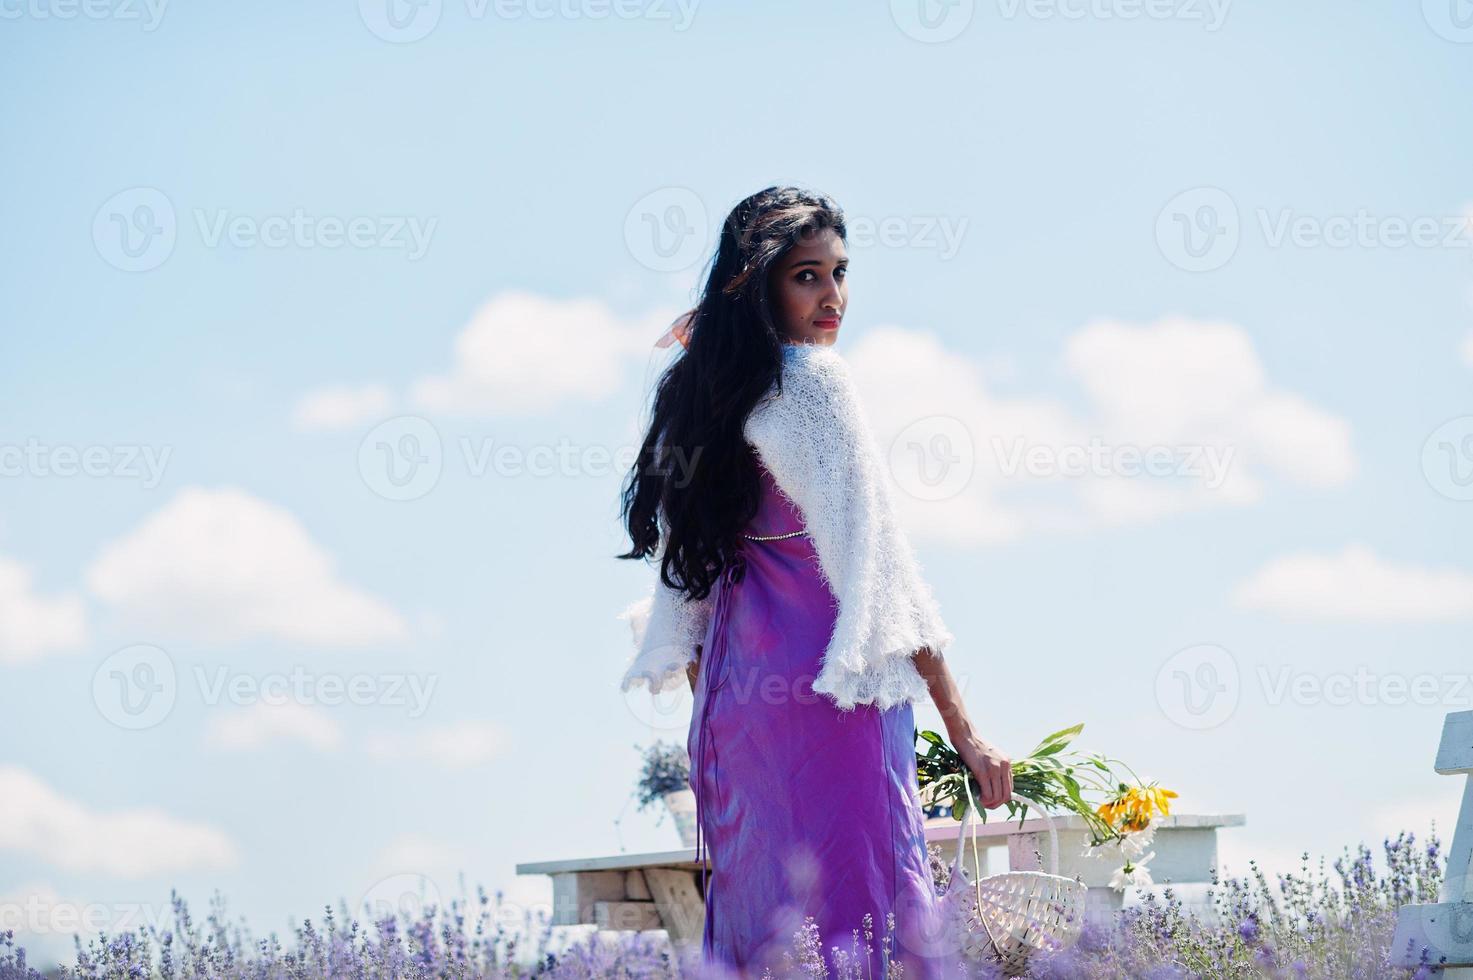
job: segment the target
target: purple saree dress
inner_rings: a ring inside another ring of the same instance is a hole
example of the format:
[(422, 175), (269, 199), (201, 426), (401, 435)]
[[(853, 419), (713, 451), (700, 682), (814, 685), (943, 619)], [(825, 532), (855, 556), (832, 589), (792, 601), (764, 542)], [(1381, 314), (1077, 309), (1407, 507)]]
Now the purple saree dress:
[[(703, 647), (687, 744), (697, 805), (706, 913), (701, 959), (711, 972), (758, 977), (766, 966), (782, 976), (784, 951), (799, 956), (793, 939), (807, 915), (814, 917), (830, 974), (837, 973), (832, 946), (865, 961), (867, 943), (872, 949), (865, 975), (882, 976), (882, 947), (890, 913), (896, 918), (889, 956), (903, 963), (907, 980), (948, 976), (938, 937), (939, 913), (925, 848), (916, 779), (914, 721), (910, 703), (882, 711), (866, 703), (847, 713), (811, 689), (835, 622), (837, 607), (798, 509), (758, 461), (764, 491), (759, 512), (742, 535), (737, 556), (713, 587), (716, 596)], [(866, 943), (863, 918), (871, 914), (873, 939)]]

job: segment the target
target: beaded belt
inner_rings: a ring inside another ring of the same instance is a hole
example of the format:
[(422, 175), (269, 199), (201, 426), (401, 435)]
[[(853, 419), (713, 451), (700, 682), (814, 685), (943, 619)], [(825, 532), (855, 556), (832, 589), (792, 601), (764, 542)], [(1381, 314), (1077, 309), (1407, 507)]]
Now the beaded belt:
[(774, 535), (758, 535), (742, 534), (747, 540), (762, 541), (783, 540), (807, 534), (806, 528), (801, 530)]

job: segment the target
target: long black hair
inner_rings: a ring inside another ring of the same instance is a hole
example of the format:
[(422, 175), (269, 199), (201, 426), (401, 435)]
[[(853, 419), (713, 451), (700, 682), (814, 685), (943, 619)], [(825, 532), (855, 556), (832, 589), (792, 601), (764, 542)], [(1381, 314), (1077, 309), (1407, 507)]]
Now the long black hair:
[(844, 240), (848, 238), (843, 212), (828, 196), (795, 187), (772, 186), (742, 200), (727, 216), (699, 302), (690, 321), (689, 346), (665, 369), (656, 386), (651, 419), (640, 452), (623, 488), (621, 514), (633, 546), (618, 558), (639, 559), (659, 553), (661, 582), (698, 600), (707, 597), (738, 543), (738, 535), (759, 509), (761, 488), (756, 461), (743, 437), (744, 422), (768, 389), (781, 385), (782, 339), (769, 302), (769, 270), (796, 243), (831, 228)]

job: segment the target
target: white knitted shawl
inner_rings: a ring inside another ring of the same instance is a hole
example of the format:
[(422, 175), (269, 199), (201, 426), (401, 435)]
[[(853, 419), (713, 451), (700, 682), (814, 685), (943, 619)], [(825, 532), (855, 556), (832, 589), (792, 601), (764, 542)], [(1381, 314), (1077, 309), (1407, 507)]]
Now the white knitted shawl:
[[(825, 580), (838, 603), (838, 615), (812, 690), (828, 696), (843, 711), (865, 702), (883, 708), (924, 699), (929, 691), (911, 656), (924, 647), (939, 655), (952, 640), (911, 548), (894, 515), (880, 455), (845, 361), (831, 346), (789, 344), (784, 346), (781, 396), (773, 389), (753, 408), (743, 432), (777, 483), (801, 511)], [(704, 638), (716, 592), (696, 603), (663, 585), (657, 576), (653, 592), (620, 614), (630, 622), (636, 650), (620, 685), (625, 692), (643, 679), (653, 694), (682, 682), (685, 669)]]

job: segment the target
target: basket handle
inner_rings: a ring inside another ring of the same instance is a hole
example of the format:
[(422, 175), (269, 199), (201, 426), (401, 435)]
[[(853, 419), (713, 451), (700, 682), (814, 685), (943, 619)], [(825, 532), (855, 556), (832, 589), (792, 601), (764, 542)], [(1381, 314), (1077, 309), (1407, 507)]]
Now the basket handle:
[[(1011, 800), (1026, 804), (1035, 810), (1044, 820), (1050, 839), (1050, 866), (1052, 875), (1058, 876), (1058, 857), (1059, 851), (1058, 836), (1054, 820), (1040, 804), (1029, 798), (1013, 793)], [(950, 871), (954, 879), (960, 868), (962, 855), (964, 851), (962, 844), (974, 813), (977, 808), (971, 796), (969, 782), (964, 780), (964, 785), (969, 803), (958, 837), (957, 853)], [(981, 878), (980, 862), (976, 854), (976, 837), (975, 832), (972, 837), (974, 865), (977, 869), (977, 880)]]

